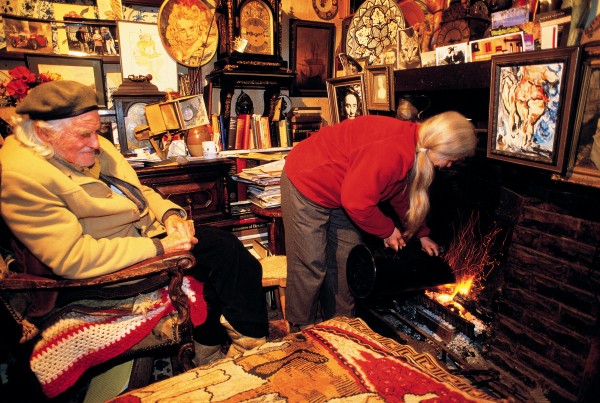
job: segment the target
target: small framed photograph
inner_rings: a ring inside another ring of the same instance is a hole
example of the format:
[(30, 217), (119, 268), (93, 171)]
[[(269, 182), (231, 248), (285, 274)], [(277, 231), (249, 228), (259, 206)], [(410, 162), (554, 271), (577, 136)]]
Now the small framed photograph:
[(178, 87), (177, 62), (171, 58), (165, 49), (161, 41), (156, 24), (124, 21), (118, 21), (118, 34), (121, 46), (121, 67), (123, 78), (127, 78), (131, 75), (136, 76), (145, 76), (151, 73), (152, 77), (151, 83), (157, 86), (159, 91), (163, 91), (170, 90), (177, 91)]
[(469, 62), (469, 50), (468, 43), (464, 42), (446, 46), (435, 48), (436, 62), (437, 66), (443, 65), (458, 64), (465, 63)]
[(52, 28), (50, 22), (42, 20), (34, 20), (15, 17), (10, 17), (4, 16), (2, 20), (4, 25), (4, 33), (6, 45), (6, 51), (11, 52), (20, 52), (42, 54), (52, 54), (54, 49), (52, 38)]
[(503, 55), (513, 53), (523, 52), (524, 45), (523, 32), (519, 32), (486, 38), (469, 42), (470, 50), (470, 61), (475, 62), (489, 60), (496, 55)]
[(96, 91), (99, 108), (107, 108), (107, 101), (104, 78), (102, 59), (98, 58), (86, 58), (54, 55), (49, 56), (26, 55), (26, 65), (32, 72), (38, 74), (42, 73), (53, 74), (60, 76), (62, 80), (69, 80), (76, 81), (93, 88)]
[(395, 109), (394, 96), (394, 69), (392, 65), (384, 65), (380, 66), (368, 66), (364, 73), (365, 78), (367, 110), (394, 111)]
[(326, 82), (327, 78), (333, 76), (333, 62), (335, 31), (335, 24), (291, 19), (290, 24), (290, 46), (291, 66), (296, 75), (292, 85), (291, 95), (305, 97), (321, 97), (327, 95)]
[(566, 167), (565, 161), (568, 150), (568, 142), (573, 122), (574, 85), (577, 81), (580, 59), (580, 48), (571, 47), (507, 55), (499, 55), (492, 58), (492, 85), (490, 93), (490, 108), (488, 134), (487, 157), (562, 174)]
[(117, 56), (119, 53), (119, 43), (115, 21), (82, 21), (80, 20), (71, 22), (67, 20), (64, 24), (65, 28), (69, 55), (76, 56)]
[(334, 124), (339, 123), (346, 119), (352, 119), (358, 116), (367, 114), (364, 101), (365, 87), (363, 74), (327, 79), (327, 86), (328, 98), (332, 122)]

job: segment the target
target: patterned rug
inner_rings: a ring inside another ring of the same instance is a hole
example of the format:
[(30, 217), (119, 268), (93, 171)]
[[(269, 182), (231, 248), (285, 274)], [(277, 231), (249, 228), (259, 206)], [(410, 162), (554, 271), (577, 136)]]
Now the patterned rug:
[(480, 402), (495, 401), (484, 392), (471, 386), (461, 379), (449, 373), (437, 364), (434, 358), (427, 354), (419, 354), (411, 348), (374, 333), (361, 319), (335, 318), (298, 333), (289, 334), (280, 340), (271, 342), (234, 360), (221, 360), (117, 397), (112, 401), (117, 403), (167, 401), (235, 402), (248, 401), (374, 402), (414, 402), (429, 399), (438, 402)]

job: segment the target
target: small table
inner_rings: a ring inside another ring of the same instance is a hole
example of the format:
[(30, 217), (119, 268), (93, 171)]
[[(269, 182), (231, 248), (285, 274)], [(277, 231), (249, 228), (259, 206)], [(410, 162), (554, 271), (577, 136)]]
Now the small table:
[(286, 253), (285, 247), (284, 230), (281, 209), (280, 207), (270, 208), (262, 208), (252, 203), (250, 207), (251, 212), (258, 216), (269, 220), (268, 229), (268, 235), (269, 249), (272, 255), (285, 255)]

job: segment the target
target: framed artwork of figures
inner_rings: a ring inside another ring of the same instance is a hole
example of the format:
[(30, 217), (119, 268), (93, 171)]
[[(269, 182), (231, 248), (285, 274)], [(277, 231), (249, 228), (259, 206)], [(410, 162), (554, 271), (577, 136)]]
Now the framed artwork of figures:
[(395, 110), (394, 93), (393, 85), (394, 81), (394, 77), (393, 75), (394, 69), (393, 65), (384, 65), (380, 66), (367, 66), (364, 75), (365, 75), (366, 97), (367, 110), (372, 110), (391, 111)]
[(490, 106), (487, 157), (542, 169), (562, 174), (566, 167), (565, 163), (575, 107), (572, 108), (580, 58), (580, 48), (572, 47), (496, 56), (492, 60), (492, 87), (490, 93)]

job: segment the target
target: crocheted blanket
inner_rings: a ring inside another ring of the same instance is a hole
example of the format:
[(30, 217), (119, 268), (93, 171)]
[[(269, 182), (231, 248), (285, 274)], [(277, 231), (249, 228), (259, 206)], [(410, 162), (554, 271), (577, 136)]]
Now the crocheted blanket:
[[(122, 300), (81, 300), (58, 309), (47, 321), (40, 338), (34, 348), (30, 361), (31, 368), (37, 377), (45, 394), (51, 398), (57, 396), (72, 386), (83, 373), (88, 369), (126, 352), (149, 335), (162, 318), (176, 312), (168, 296), (167, 286), (154, 292)], [(190, 313), (192, 322), (195, 327), (204, 322), (207, 314), (206, 306), (203, 296), (203, 284), (192, 278), (184, 277), (183, 289), (190, 301)]]

